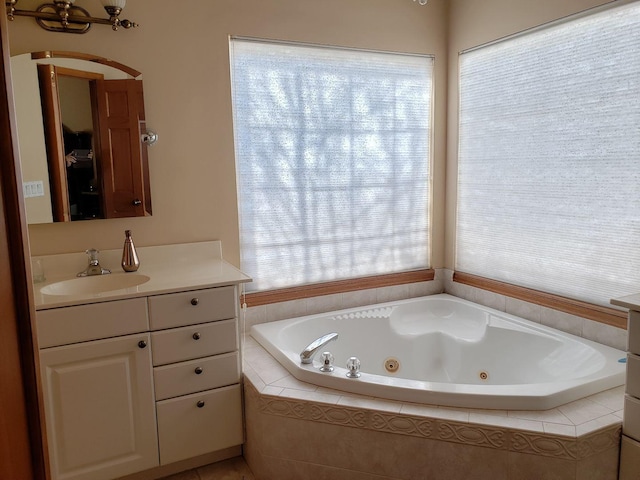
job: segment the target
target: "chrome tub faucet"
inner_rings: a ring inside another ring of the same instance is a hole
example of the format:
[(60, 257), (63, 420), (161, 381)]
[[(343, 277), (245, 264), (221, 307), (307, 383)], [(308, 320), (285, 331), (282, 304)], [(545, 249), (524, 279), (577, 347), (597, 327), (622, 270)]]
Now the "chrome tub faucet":
[(98, 258), (99, 251), (96, 249), (90, 249), (85, 252), (89, 256), (88, 264), (87, 268), (83, 271), (77, 274), (78, 277), (82, 277), (100, 275), (110, 274), (112, 272), (108, 269), (104, 268), (100, 266)]
[(338, 338), (338, 333), (333, 332), (322, 336), (317, 339), (309, 344), (300, 354), (300, 360), (302, 364), (312, 364), (315, 354), (326, 345), (330, 342)]

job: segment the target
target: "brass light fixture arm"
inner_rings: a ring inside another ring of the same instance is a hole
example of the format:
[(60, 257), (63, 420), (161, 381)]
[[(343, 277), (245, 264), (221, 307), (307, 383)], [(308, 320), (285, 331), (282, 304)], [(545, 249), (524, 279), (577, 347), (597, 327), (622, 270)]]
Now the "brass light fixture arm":
[(5, 0), (7, 15), (9, 20), (13, 20), (17, 16), (22, 16), (35, 18), (39, 25), (43, 28), (49, 31), (72, 33), (85, 33), (90, 29), (92, 24), (110, 25), (114, 31), (121, 27), (126, 29), (138, 27), (138, 24), (129, 20), (119, 18), (122, 9), (118, 7), (108, 6), (104, 7), (110, 18), (92, 17), (87, 10), (64, 1), (58, 1), (54, 3), (48, 3), (40, 5), (36, 10), (24, 10), (15, 8), (18, 0)]

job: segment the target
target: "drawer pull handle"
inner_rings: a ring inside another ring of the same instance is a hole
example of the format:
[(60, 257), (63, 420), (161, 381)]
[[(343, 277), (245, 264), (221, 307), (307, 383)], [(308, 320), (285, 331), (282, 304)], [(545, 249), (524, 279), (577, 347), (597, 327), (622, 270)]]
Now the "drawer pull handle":
[(199, 340), (201, 338), (201, 334), (198, 332), (197, 332), (193, 334), (192, 337), (195, 340)]
[(139, 349), (140, 348), (142, 349), (146, 348), (147, 344), (148, 343), (144, 340), (142, 340), (138, 342)]
[(202, 367), (199, 367), (195, 368), (195, 372), (198, 376), (199, 375), (203, 373), (203, 369)]
[(203, 408), (205, 406), (205, 402), (201, 400), (197, 402), (197, 407), (199, 408)]
[(199, 299), (197, 297), (193, 297), (195, 298), (192, 298), (190, 302), (192, 304), (190, 305), (197, 306), (199, 303)]

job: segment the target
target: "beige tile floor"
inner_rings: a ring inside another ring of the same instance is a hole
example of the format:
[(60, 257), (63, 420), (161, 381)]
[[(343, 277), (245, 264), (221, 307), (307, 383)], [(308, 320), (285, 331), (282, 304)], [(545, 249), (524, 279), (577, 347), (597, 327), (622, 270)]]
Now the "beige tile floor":
[(199, 468), (179, 473), (162, 479), (163, 480), (255, 480), (254, 476), (242, 457), (236, 457), (231, 459), (204, 466)]

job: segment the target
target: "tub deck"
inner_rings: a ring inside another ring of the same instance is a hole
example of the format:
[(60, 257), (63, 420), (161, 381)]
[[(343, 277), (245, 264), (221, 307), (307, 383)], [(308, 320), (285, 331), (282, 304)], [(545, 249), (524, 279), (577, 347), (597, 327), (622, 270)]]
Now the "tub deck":
[[(257, 406), (258, 413), (269, 418), (280, 418), (304, 422), (304, 429), (315, 423), (348, 428), (343, 432), (348, 435), (352, 428), (368, 430), (371, 434), (394, 434), (394, 438), (442, 442), (480, 448), (481, 453), (491, 449), (498, 455), (507, 455), (508, 462), (524, 461), (531, 476), (521, 478), (539, 478), (548, 469), (566, 468), (571, 474), (559, 478), (581, 478), (579, 471), (591, 472), (611, 467), (615, 473), (621, 432), (624, 387), (618, 387), (547, 410), (536, 411), (514, 410), (487, 410), (407, 403), (364, 396), (321, 387), (297, 380), (253, 338), (245, 334), (243, 367), (247, 405), (250, 410)], [(250, 434), (248, 440), (249, 451), (256, 455), (262, 446)], [(283, 452), (281, 460), (292, 461), (299, 454)], [(509, 464), (510, 472), (520, 467)], [(330, 472), (335, 467), (326, 465)], [(266, 454), (260, 461), (270, 458)]]
[(365, 396), (331, 389), (300, 381), (295, 378), (252, 337), (246, 335), (244, 341), (244, 373), (258, 393), (269, 396), (309, 401), (338, 406), (364, 408), (372, 410), (434, 418), (459, 422), (510, 428), (533, 432), (557, 435), (569, 438), (578, 438), (604, 428), (621, 426), (624, 400), (624, 385), (547, 410), (500, 410), (478, 409), (407, 403)]

